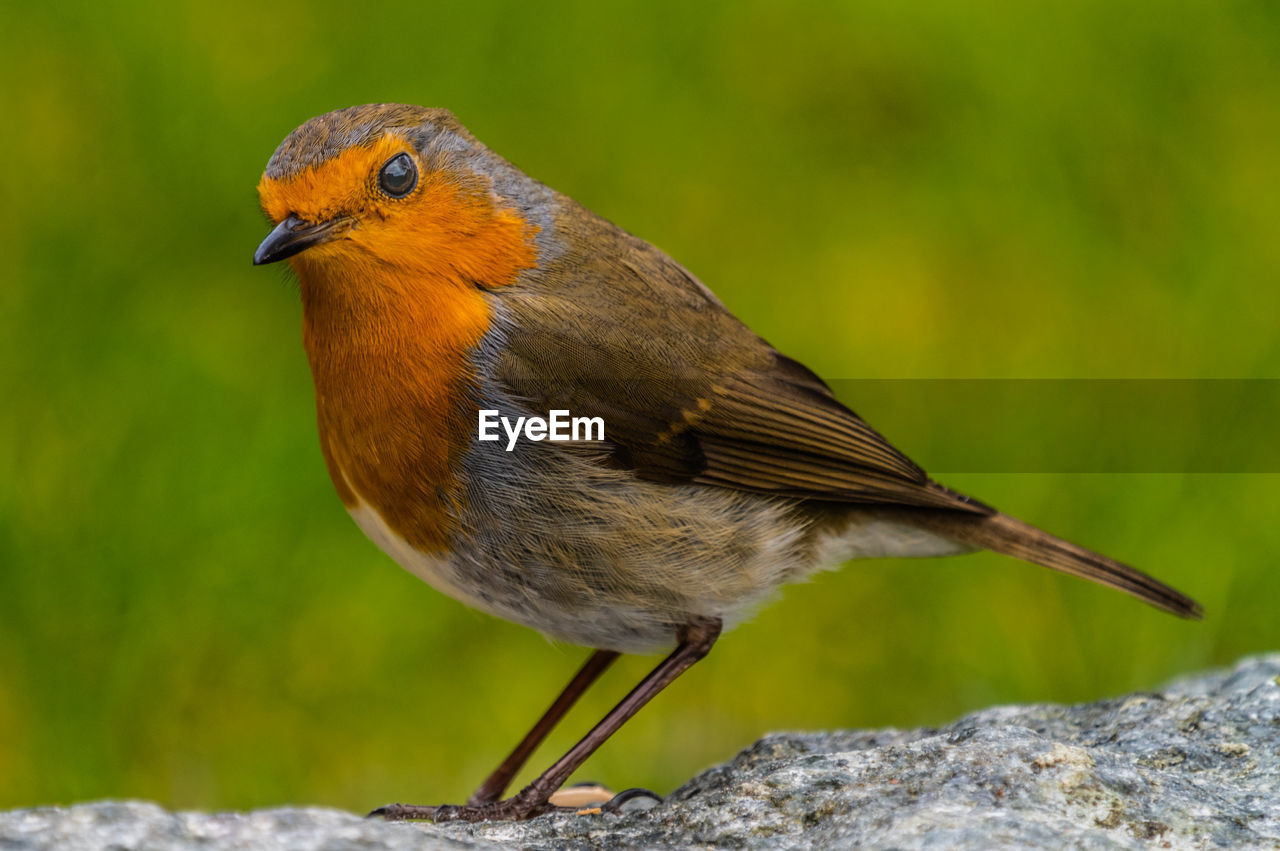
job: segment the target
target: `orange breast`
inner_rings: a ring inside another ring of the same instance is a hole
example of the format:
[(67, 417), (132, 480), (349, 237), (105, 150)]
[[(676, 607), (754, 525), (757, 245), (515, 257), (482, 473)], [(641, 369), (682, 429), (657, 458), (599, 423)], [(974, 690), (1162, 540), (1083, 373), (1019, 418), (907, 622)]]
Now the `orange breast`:
[[(370, 504), (393, 530), (421, 551), (441, 550), (448, 534), (445, 505), (455, 486), (451, 463), (469, 439), (468, 394), (473, 381), (465, 347), (434, 345), (447, 337), (477, 342), (487, 328), (486, 314), (463, 302), (456, 313), (435, 316), (414, 302), (388, 308), (386, 316), (354, 323), (319, 290), (333, 281), (318, 286), (304, 285), (304, 343), (312, 366), (321, 446), (332, 481), (348, 508), (360, 501)], [(441, 328), (443, 318), (453, 327)]]
[(321, 445), (335, 487), (346, 505), (369, 503), (395, 532), (424, 553), (442, 551), (450, 533), (448, 503), (457, 497), (456, 462), (476, 428), (475, 380), (470, 356), (490, 326), (490, 308), (479, 286), (492, 287), (513, 283), (521, 270), (535, 266), (534, 227), (513, 211), (495, 208), (489, 196), (448, 175), (428, 174), (410, 206), (366, 215), (346, 238), (301, 253), (291, 260), (300, 280), (304, 312), (304, 342), (314, 378)]

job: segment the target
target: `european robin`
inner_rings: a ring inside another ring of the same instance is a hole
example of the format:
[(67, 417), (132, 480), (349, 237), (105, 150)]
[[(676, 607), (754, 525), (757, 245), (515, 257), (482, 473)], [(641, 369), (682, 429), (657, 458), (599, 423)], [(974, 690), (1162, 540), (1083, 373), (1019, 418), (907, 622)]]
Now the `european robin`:
[[(710, 650), (720, 633), (783, 584), (856, 557), (937, 556), (988, 549), (1119, 589), (1175, 615), (1198, 618), (1201, 608), (1185, 595), (1118, 561), (1067, 542), (940, 485), (840, 402), (812, 371), (781, 354), (735, 318), (706, 286), (667, 255), (523, 173), (483, 145), (446, 110), (382, 103), (348, 108), (311, 119), (288, 135), (271, 157), (257, 190), (274, 227), (255, 252), (255, 265), (289, 259), (301, 285), (304, 343), (314, 381), (321, 449), (337, 494), (362, 530), (395, 560), (431, 585), (467, 605), (596, 651), (538, 724), (463, 807), (390, 805), (374, 812), (387, 818), (522, 819), (552, 810), (551, 796), (596, 748), (649, 700)], [(504, 800), (501, 795), (534, 748), (580, 695), (620, 653), (672, 646), (676, 648), (583, 739), (524, 790)]]

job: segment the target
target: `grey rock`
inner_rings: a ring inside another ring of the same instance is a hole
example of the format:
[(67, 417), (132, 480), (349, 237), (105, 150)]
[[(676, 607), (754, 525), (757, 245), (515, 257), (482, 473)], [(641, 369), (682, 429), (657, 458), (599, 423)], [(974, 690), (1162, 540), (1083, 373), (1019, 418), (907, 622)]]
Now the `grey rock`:
[(301, 849), (371, 849), (697, 847), (823, 848), (857, 846), (905, 848), (1135, 848), (1280, 847), (1280, 653), (1242, 660), (1234, 669), (1177, 680), (1162, 691), (1075, 706), (1045, 705), (998, 707), (972, 714), (944, 728), (771, 735), (683, 786), (656, 808), (619, 814), (553, 815), (520, 824), (386, 824), (331, 810), (311, 808), (213, 814), (168, 812), (153, 804), (108, 802), (0, 812), (0, 849)]

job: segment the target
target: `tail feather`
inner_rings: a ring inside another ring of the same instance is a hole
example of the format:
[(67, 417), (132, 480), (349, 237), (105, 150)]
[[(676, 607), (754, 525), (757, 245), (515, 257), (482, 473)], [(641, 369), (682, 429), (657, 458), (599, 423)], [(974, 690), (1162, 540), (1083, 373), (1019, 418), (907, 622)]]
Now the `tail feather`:
[(951, 540), (978, 548), (991, 550), (1123, 591), (1164, 611), (1189, 619), (1200, 619), (1204, 612), (1198, 603), (1180, 592), (1125, 564), (1057, 537), (1008, 515), (997, 513), (987, 516), (978, 516), (955, 513), (929, 512), (920, 516), (921, 525)]

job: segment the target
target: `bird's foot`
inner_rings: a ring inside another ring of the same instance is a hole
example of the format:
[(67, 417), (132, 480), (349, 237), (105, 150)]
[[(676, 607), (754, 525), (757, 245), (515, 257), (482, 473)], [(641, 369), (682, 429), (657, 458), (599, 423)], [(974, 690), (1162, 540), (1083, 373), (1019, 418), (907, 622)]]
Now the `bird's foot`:
[(437, 823), (452, 821), (478, 822), (485, 821), (522, 821), (555, 811), (573, 812), (570, 808), (557, 807), (546, 800), (538, 800), (520, 795), (505, 800), (478, 805), (442, 805), (432, 806), (392, 804), (377, 808), (368, 814), (368, 818), (381, 818), (388, 821), (425, 820)]
[[(483, 821), (522, 821), (553, 812), (597, 814), (603, 811), (618, 814), (645, 811), (662, 803), (662, 798), (649, 790), (634, 788), (614, 795), (601, 787), (591, 784), (562, 790), (547, 799), (539, 799), (523, 792), (506, 800), (481, 804), (422, 806), (418, 805), (392, 804), (374, 810), (368, 814), (368, 818), (381, 818), (388, 821), (425, 820), (440, 823), (450, 821), (478, 822)], [(598, 800), (577, 800), (576, 792)]]

